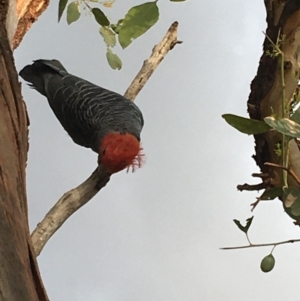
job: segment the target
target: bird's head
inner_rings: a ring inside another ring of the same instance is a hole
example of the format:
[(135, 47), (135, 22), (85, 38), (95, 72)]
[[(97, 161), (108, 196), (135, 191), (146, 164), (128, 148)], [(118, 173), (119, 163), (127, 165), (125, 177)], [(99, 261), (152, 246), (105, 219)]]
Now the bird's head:
[(131, 167), (133, 172), (135, 169), (141, 167), (143, 160), (143, 156), (142, 149), (140, 143), (136, 137), (131, 134), (127, 133), (123, 134), (114, 132), (106, 134), (101, 142), (99, 152), (99, 156), (98, 163), (102, 165), (109, 173), (116, 173), (126, 168), (127, 168), (127, 172)]

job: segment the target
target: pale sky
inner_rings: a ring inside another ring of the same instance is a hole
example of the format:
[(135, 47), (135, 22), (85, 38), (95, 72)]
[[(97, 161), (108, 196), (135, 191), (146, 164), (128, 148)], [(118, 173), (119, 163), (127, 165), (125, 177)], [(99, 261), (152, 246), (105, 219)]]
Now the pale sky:
[[(295, 301), (300, 299), (299, 284), (300, 244), (279, 246), (275, 251), (276, 264), (272, 273), (264, 274), (259, 269), (261, 259), (269, 253), (272, 248), (262, 248), (221, 252), (220, 247), (247, 244), (246, 239), (234, 224), (233, 219), (244, 221), (251, 216), (250, 205), (259, 194), (255, 192), (237, 192), (236, 184), (257, 183), (250, 175), (259, 171), (251, 157), (254, 152), (253, 138), (242, 134), (227, 125), (221, 117), (224, 112), (247, 116), (246, 104), (250, 90), (250, 83), (255, 75), (262, 51), (263, 35), (266, 26), (263, 0), (243, 1), (236, 0), (222, 1), (189, 0), (182, 3), (159, 1), (160, 20), (146, 35), (133, 42), (124, 52), (117, 48), (116, 52), (122, 57), (124, 65), (122, 71), (113, 71), (106, 62), (104, 44), (98, 32), (98, 26), (92, 17), (84, 14), (78, 22), (68, 26), (63, 15), (61, 23), (57, 23), (57, 2), (52, 0), (50, 6), (28, 33), (15, 53), (16, 63), (18, 70), (35, 59), (59, 59), (69, 72), (107, 88), (123, 94), (154, 46), (161, 39), (172, 22), (179, 21), (179, 38), (183, 43), (170, 52), (135, 101), (144, 114), (145, 122), (142, 139), (147, 161), (143, 168), (132, 174), (121, 173), (114, 175), (108, 185), (85, 206), (72, 216), (50, 240), (38, 259), (43, 279), (51, 301), (69, 300), (76, 301), (200, 301), (241, 301)], [(30, 225), (32, 230), (62, 195), (85, 180), (96, 167), (97, 157), (92, 151), (75, 145), (56, 119), (44, 97), (23, 85), (24, 96), (30, 117), (30, 145), (27, 178)], [(262, 203), (257, 207), (250, 235), (254, 243), (265, 243), (299, 237), (299, 230), (285, 213), (279, 201)], [(123, 16), (130, 7), (144, 2), (135, 0), (125, 1), (117, 0), (112, 9), (105, 10), (115, 21)]]

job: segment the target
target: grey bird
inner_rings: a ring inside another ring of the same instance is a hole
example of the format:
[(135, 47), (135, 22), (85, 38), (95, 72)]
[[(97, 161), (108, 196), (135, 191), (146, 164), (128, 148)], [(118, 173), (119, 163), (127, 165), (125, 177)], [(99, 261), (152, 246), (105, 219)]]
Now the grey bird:
[(131, 101), (119, 94), (108, 90), (68, 73), (61, 63), (57, 60), (49, 60), (39, 59), (32, 64), (24, 67), (19, 74), (25, 81), (29, 82), (29, 86), (35, 89), (47, 98), (50, 106), (60, 123), (76, 144), (89, 148), (99, 154), (98, 161), (109, 173), (115, 173), (131, 166), (133, 170), (141, 165), (143, 156), (140, 141), (140, 136), (144, 123), (143, 115), (138, 107)]

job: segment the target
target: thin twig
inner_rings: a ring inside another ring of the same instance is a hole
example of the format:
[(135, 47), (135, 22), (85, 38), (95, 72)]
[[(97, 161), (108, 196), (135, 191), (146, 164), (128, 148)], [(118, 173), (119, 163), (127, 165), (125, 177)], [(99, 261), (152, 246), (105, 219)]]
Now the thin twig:
[[(70, 216), (89, 201), (106, 185), (110, 178), (110, 175), (97, 168), (88, 179), (76, 188), (64, 194), (46, 215), (33, 232), (31, 236), (34, 248), (37, 256), (39, 255), (47, 242), (51, 237), (64, 223)], [(169, 29), (162, 41), (156, 46), (155, 46), (149, 59), (145, 61), (140, 71), (126, 92), (124, 96), (133, 101), (159, 64), (171, 49), (178, 43), (177, 38), (177, 34), (178, 22), (174, 22)]]
[(274, 199), (262, 199), (262, 197), (265, 193), (267, 191), (264, 191), (261, 195), (261, 196), (256, 198), (257, 200), (253, 203), (252, 203), (249, 205), (253, 208), (251, 208), (251, 212), (255, 211), (254, 210), (261, 201), (270, 201)]
[(251, 208), (251, 212), (255, 211), (254, 210), (260, 202), (262, 200), (260, 198), (256, 198), (258, 199), (253, 203), (252, 203), (249, 205), (253, 208)]
[(144, 62), (142, 67), (140, 71), (132, 82), (127, 90), (124, 95), (127, 98), (133, 101), (137, 95), (141, 90), (144, 86), (157, 67), (164, 58), (169, 51), (172, 50), (175, 45), (182, 42), (177, 40), (177, 34), (178, 22), (174, 22), (169, 29), (167, 33), (160, 43), (154, 47), (152, 51), (152, 55)]
[(229, 250), (242, 249), (258, 247), (274, 246), (274, 247), (279, 245), (291, 243), (300, 242), (300, 239), (290, 239), (292, 240), (288, 240), (274, 243), (254, 244), (252, 244), (241, 246), (231, 247), (227, 247), (219, 248), (222, 250)]
[(247, 242), (248, 240), (249, 245), (253, 245), (252, 244), (249, 238), (248, 233), (249, 232), (244, 233), (246, 234)]
[(262, 179), (266, 179), (270, 177), (271, 176), (267, 173), (254, 173), (253, 172), (252, 177), (257, 177)]
[(285, 170), (290, 175), (290, 177), (291, 175), (300, 187), (300, 180), (294, 172), (294, 171), (288, 168), (281, 165), (276, 164), (274, 163), (266, 162), (265, 165), (278, 168)]
[(266, 183), (262, 182), (262, 183), (251, 185), (246, 183), (242, 185), (238, 185), (237, 188), (240, 191), (245, 191), (243, 190), (250, 191), (258, 191), (266, 188)]

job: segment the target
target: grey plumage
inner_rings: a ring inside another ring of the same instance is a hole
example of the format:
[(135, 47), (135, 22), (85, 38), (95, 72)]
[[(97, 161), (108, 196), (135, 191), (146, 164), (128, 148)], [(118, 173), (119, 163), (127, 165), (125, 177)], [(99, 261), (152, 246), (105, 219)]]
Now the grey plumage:
[(74, 142), (82, 146), (90, 148), (96, 152), (99, 152), (99, 145), (102, 139), (107, 133), (112, 132), (129, 133), (133, 135), (140, 141), (140, 134), (144, 124), (142, 113), (134, 103), (117, 93), (107, 90), (78, 77), (69, 74), (59, 61), (55, 60), (37, 60), (31, 65), (25, 66), (19, 73), (21, 77), (29, 83), (29, 85), (45, 96), (46, 96), (51, 107), (56, 116), (64, 128), (72, 138)]

